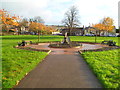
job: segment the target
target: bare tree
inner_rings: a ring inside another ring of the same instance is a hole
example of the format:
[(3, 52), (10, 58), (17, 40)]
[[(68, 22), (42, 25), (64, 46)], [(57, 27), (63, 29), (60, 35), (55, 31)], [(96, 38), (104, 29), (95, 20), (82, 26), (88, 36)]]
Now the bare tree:
[(28, 26), (29, 21), (28, 20), (27, 18), (23, 18), (19, 23), (19, 26), (24, 26), (24, 27)]
[(33, 21), (39, 23), (45, 23), (43, 19), (39, 16), (37, 16), (33, 18)]
[(22, 31), (22, 27), (25, 27), (23, 28), (27, 27), (29, 22), (27, 18), (23, 18), (23, 19), (19, 21), (19, 25), (17, 26), (18, 28), (18, 35), (20, 35)]
[(68, 27), (69, 31), (69, 35), (71, 35), (71, 32), (73, 28), (79, 26), (80, 22), (79, 21), (79, 14), (78, 9), (74, 6), (73, 6), (65, 13), (65, 17), (62, 22), (64, 25)]

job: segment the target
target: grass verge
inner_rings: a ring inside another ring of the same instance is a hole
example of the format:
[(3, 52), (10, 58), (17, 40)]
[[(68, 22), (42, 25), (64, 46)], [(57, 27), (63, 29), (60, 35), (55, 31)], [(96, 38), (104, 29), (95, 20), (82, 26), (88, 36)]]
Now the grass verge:
[(97, 77), (101, 82), (105, 88), (120, 88), (120, 80), (119, 71), (118, 71), (120, 66), (119, 65), (119, 57), (120, 59), (119, 55), (120, 49), (118, 49), (116, 50), (103, 51), (95, 52), (91, 51), (85, 52), (82, 53), (83, 56), (86, 61)]

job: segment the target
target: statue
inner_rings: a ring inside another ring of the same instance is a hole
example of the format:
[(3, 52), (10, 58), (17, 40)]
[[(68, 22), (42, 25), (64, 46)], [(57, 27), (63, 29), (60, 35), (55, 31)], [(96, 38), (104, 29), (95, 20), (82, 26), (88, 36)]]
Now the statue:
[(65, 32), (63, 43), (64, 44), (70, 44), (70, 38), (67, 36), (67, 32)]
[(67, 32), (65, 32), (65, 37), (67, 37)]
[(75, 41), (71, 41), (69, 36), (67, 36), (67, 32), (65, 32), (64, 39), (63, 38), (62, 42), (54, 43), (49, 45), (49, 47), (56, 48), (70, 48), (80, 46), (82, 45), (80, 43)]

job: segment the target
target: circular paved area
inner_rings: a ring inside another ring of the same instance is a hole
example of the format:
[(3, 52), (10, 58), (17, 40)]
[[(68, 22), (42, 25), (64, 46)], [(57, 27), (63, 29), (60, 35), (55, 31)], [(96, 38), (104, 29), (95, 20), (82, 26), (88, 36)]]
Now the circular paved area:
[(37, 49), (39, 49), (43, 50), (41, 49), (45, 50), (44, 49), (53, 51), (49, 54), (75, 54), (75, 52), (77, 52), (79, 50), (85, 50), (96, 49), (104, 47), (108, 47), (106, 45), (96, 44), (92, 44), (82, 43), (83, 46), (82, 47), (70, 48), (52, 48), (48, 47), (49, 45), (49, 43), (40, 43), (37, 45), (29, 45), (25, 47), (29, 47)]

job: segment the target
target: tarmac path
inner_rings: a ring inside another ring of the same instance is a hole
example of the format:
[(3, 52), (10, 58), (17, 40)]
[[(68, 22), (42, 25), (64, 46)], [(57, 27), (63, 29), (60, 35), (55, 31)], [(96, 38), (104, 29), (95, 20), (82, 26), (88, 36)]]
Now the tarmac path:
[(100, 83), (96, 77), (90, 69), (87, 64), (82, 57), (77, 51), (80, 49), (84, 50), (85, 49), (94, 49), (104, 47), (100, 45), (87, 44), (83, 44), (83, 47), (65, 49), (49, 48), (48, 45), (50, 44), (46, 43), (42, 43), (38, 45), (29, 45), (26, 47), (30, 47), (40, 49), (47, 49), (52, 51), (43, 61), (43, 62), (38, 64), (27, 76), (25, 76), (15, 88), (102, 88), (101, 84)]

